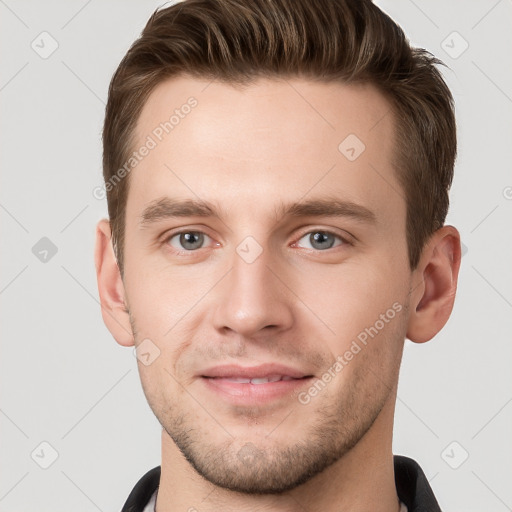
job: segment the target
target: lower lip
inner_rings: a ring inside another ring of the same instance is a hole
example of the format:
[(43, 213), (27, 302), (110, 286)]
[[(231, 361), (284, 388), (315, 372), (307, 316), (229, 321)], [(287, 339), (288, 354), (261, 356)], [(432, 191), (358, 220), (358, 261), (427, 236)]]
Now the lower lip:
[(309, 385), (313, 377), (307, 377), (299, 379), (271, 382), (261, 384), (241, 383), (234, 382), (223, 378), (215, 378), (201, 377), (207, 388), (226, 399), (238, 405), (256, 405), (286, 397), (294, 398), (299, 390), (304, 387)]

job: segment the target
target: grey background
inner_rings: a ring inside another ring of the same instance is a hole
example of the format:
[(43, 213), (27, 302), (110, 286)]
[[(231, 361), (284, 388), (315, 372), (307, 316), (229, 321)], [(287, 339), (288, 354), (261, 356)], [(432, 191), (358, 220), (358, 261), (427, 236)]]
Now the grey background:
[[(0, 440), (1, 446), (0, 511), (119, 511), (133, 485), (146, 471), (160, 463), (160, 427), (144, 399), (132, 350), (118, 346), (102, 323), (93, 261), (94, 225), (106, 212), (106, 201), (96, 199), (91, 191), (101, 184), (101, 130), (108, 83), (123, 54), (142, 29), (148, 17), (161, 1), (70, 1), (0, 0), (1, 75), (0, 86), (2, 144), (0, 206), (2, 257), (0, 284), (2, 340), (0, 363)], [(511, 322), (512, 294), (510, 218), (512, 206), (512, 140), (511, 1), (382, 0), (377, 3), (404, 28), (412, 43), (436, 54), (452, 69), (443, 71), (456, 99), (459, 131), (459, 154), (448, 222), (458, 227), (467, 251), (463, 257), (457, 301), (449, 323), (434, 340), (421, 346), (406, 342), (397, 404), (394, 451), (419, 460), (444, 511), (512, 511), (512, 421)], [(59, 45), (53, 54), (44, 59), (31, 46), (33, 40), (39, 52), (51, 49), (52, 39), (39, 35), (46, 30)], [(40, 467), (52, 463), (54, 450), (59, 456), (46, 470)]]

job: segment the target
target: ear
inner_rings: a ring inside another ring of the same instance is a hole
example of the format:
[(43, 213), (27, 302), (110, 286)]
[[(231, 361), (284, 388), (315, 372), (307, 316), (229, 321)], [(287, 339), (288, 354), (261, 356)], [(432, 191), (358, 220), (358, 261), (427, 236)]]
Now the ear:
[(427, 342), (438, 333), (446, 323), (451, 313), (455, 298), (459, 268), (461, 259), (460, 234), (454, 226), (444, 226), (433, 234), (423, 249), (418, 266), (412, 273), (412, 286), (408, 329), (406, 337), (412, 341), (419, 343)]
[(109, 220), (103, 219), (98, 222), (96, 229), (95, 261), (96, 273), (103, 320), (107, 328), (118, 343), (123, 346), (130, 346), (134, 345), (134, 339), (130, 323), (128, 311), (126, 305), (124, 285), (120, 273), (111, 240), (111, 230)]

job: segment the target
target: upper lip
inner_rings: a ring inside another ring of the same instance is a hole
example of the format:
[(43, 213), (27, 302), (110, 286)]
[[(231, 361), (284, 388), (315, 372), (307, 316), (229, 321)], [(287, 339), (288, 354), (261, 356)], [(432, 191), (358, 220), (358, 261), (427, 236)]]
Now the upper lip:
[(280, 364), (270, 363), (256, 366), (246, 367), (231, 364), (221, 365), (209, 368), (201, 372), (201, 377), (246, 378), (251, 379), (256, 378), (263, 378), (276, 375), (287, 376), (294, 378), (302, 378), (312, 376), (305, 372)]

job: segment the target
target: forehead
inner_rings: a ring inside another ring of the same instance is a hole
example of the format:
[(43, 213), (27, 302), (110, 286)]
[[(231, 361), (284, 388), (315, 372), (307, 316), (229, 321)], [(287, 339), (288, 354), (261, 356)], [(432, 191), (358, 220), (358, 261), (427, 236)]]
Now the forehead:
[[(350, 84), (314, 82), (301, 79), (260, 79), (246, 87), (235, 87), (229, 84), (180, 76), (164, 81), (155, 88), (142, 109), (135, 131), (135, 152), (146, 154), (137, 161), (131, 172), (127, 212), (139, 213), (148, 202), (165, 195), (200, 198), (215, 202), (228, 198), (246, 205), (246, 211), (267, 205), (278, 196), (283, 200), (295, 200), (311, 191), (337, 193), (350, 201), (376, 203), (385, 209), (386, 202), (402, 200), (392, 165), (394, 141), (394, 121), (389, 101), (371, 84)], [(139, 151), (146, 145), (150, 150)]]
[[(245, 136), (250, 146), (249, 129), (270, 131), (272, 127), (281, 131), (283, 136), (303, 134), (303, 138), (315, 140), (328, 133), (338, 138), (344, 131), (351, 130), (370, 143), (371, 133), (379, 124), (380, 136), (385, 130), (388, 138), (393, 134), (393, 120), (390, 104), (374, 85), (368, 83), (346, 84), (339, 82), (314, 82), (303, 79), (259, 79), (247, 86), (195, 78), (181, 75), (164, 81), (155, 87), (144, 105), (137, 123), (135, 134), (137, 140), (142, 141), (144, 137), (156, 130), (158, 139), (159, 126), (164, 130), (164, 134), (179, 139), (179, 133), (184, 131), (183, 122), (191, 113), (195, 119), (193, 129), (186, 133), (187, 137), (206, 135), (200, 142), (207, 143), (213, 140), (212, 127), (215, 131), (228, 119), (231, 129), (231, 134), (223, 127), (223, 135)], [(170, 121), (169, 134), (159, 125)], [(294, 140), (289, 140), (288, 145), (294, 147)], [(305, 122), (299, 126), (295, 123), (299, 120)], [(325, 142), (330, 143), (331, 136)], [(196, 106), (189, 108), (190, 103)]]

